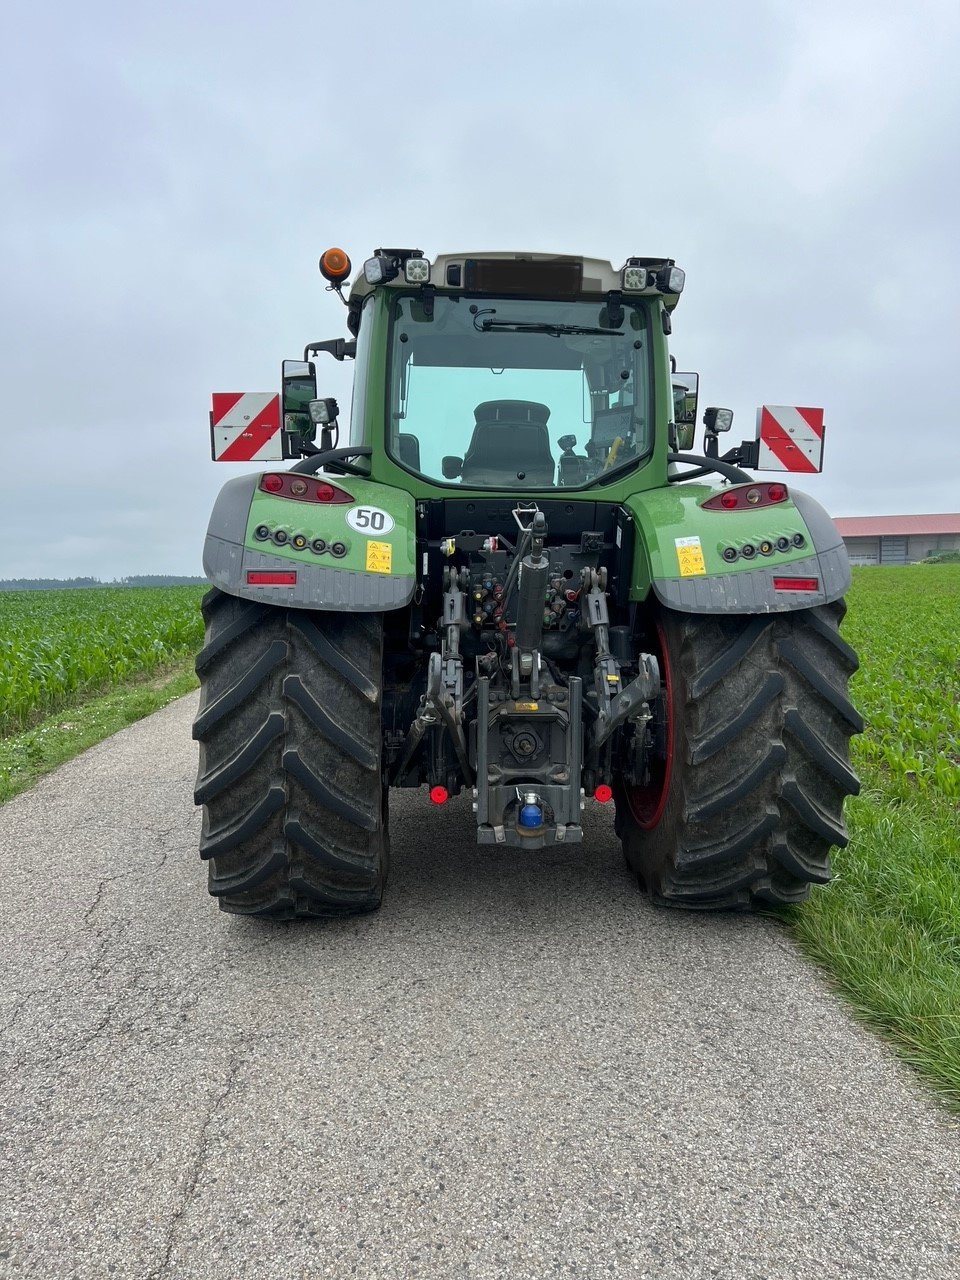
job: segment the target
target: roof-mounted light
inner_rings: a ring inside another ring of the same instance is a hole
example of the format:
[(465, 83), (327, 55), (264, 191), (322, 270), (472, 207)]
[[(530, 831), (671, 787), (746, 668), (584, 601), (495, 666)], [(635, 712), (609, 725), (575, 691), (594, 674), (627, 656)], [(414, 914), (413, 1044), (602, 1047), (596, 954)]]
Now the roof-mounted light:
[(622, 287), (624, 291), (642, 291), (647, 287), (648, 273), (646, 268), (629, 264), (622, 270)]
[(408, 284), (427, 284), (430, 279), (430, 263), (428, 259), (423, 257), (409, 257), (404, 264), (404, 278)]
[(381, 253), (377, 253), (374, 257), (366, 260), (363, 265), (363, 274), (367, 283), (371, 285), (379, 285), (395, 279), (399, 272), (399, 265), (396, 260)]
[(322, 275), (332, 283), (342, 282), (349, 274), (351, 269), (351, 261), (346, 252), (339, 248), (330, 248), (323, 253), (319, 261), (319, 268)]
[(684, 288), (685, 280), (685, 271), (675, 266), (665, 266), (656, 272), (656, 283), (658, 290), (665, 293), (680, 294)]

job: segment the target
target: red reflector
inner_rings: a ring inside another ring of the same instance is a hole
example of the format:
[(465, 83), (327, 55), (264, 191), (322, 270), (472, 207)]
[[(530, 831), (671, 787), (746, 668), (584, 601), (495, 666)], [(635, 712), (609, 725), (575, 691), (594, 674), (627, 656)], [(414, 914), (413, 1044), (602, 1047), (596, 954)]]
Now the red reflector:
[(291, 586), (297, 584), (297, 571), (258, 571), (248, 570), (246, 576), (247, 585), (278, 585)]
[(278, 475), (271, 475), (263, 476), (262, 485), (263, 489), (268, 492), (275, 493), (281, 492), (284, 486), (283, 479)]
[(612, 788), (605, 784), (601, 784), (595, 787), (594, 798), (601, 803), (607, 803), (611, 800), (613, 795)]
[(773, 586), (776, 591), (817, 591), (819, 587), (818, 578), (804, 578), (774, 577)]
[(435, 804), (440, 805), (446, 803), (449, 798), (448, 790), (445, 787), (437, 785), (430, 789), (430, 800)]

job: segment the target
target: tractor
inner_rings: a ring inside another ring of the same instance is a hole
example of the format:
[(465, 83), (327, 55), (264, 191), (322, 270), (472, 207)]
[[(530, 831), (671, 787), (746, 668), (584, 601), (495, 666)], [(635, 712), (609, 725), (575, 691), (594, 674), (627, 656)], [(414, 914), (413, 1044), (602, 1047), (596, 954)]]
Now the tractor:
[[(864, 726), (846, 691), (858, 659), (839, 633), (850, 575), (844, 544), (824, 508), (781, 476), (821, 470), (824, 429), (821, 409), (763, 405), (753, 437), (720, 452), (733, 412), (708, 406), (697, 453), (698, 376), (678, 371), (667, 342), (686, 276), (671, 258), (630, 257), (619, 271), (602, 259), (534, 253), (443, 254), (380, 248), (352, 281), (349, 255), (330, 248), (319, 270), (346, 309), (346, 336), (306, 344), (302, 359), (283, 361), (280, 392), (214, 393), (210, 421), (212, 458), (255, 466), (222, 486), (205, 537), (205, 643), (196, 663), (202, 691), (193, 733), (201, 748), (195, 800), (204, 807), (200, 852), (221, 910), (279, 919), (337, 916), (379, 908), (388, 874), (390, 791), (417, 789), (425, 805), (472, 804), (478, 843), (522, 859), (555, 845), (582, 845), (584, 808), (609, 805), (626, 861), (653, 903), (695, 909), (763, 909), (799, 901), (830, 876), (830, 848), (846, 844), (843, 801), (859, 787), (849, 762), (849, 738)], [(317, 387), (315, 356), (354, 363), (350, 421)]]

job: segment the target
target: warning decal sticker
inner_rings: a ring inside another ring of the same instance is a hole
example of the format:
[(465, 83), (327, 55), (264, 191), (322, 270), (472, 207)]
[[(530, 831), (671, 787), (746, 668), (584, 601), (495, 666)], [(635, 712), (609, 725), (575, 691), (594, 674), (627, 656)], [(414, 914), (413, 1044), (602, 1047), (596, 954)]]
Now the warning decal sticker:
[(389, 574), (392, 570), (392, 547), (390, 543), (374, 541), (367, 542), (365, 567), (368, 572)]
[(675, 538), (680, 576), (706, 575), (706, 570), (703, 552), (699, 536)]

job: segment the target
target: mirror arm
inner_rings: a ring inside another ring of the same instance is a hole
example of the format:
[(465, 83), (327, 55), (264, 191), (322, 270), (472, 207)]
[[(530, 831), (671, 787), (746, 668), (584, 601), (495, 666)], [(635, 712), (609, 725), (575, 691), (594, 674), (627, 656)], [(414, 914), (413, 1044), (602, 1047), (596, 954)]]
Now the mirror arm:
[(321, 353), (330, 353), (337, 361), (342, 361), (346, 358), (356, 358), (357, 341), (338, 338), (336, 339), (314, 342), (307, 345), (304, 349), (304, 361), (308, 361), (310, 354)]
[(740, 445), (724, 454), (722, 459), (736, 465), (758, 469), (759, 465), (759, 439), (741, 441)]

